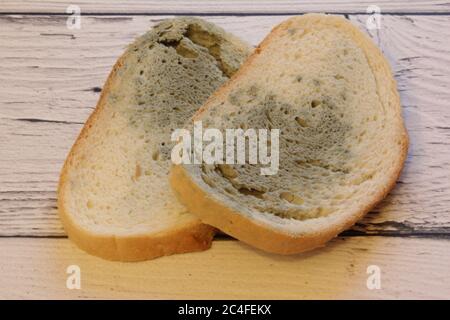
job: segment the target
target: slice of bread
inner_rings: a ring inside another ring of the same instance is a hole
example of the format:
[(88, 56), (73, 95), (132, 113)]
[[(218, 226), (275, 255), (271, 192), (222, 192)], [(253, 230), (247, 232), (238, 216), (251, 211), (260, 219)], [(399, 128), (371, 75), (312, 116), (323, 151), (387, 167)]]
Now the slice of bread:
[(203, 128), (233, 129), (237, 128), (280, 129), (279, 150), (279, 169), (276, 175), (260, 175), (263, 165), (176, 165), (171, 170), (171, 184), (178, 197), (191, 213), (196, 214), (201, 220), (248, 244), (267, 251), (282, 254), (294, 254), (321, 246), (357, 221), (380, 201), (393, 188), (402, 168), (407, 153), (408, 139), (403, 123), (398, 92), (389, 66), (382, 54), (370, 39), (344, 18), (326, 15), (309, 14), (284, 21), (270, 33), (230, 81), (213, 94), (194, 117), (194, 121), (202, 121)]
[(215, 229), (202, 223), (179, 204), (169, 186), (168, 177), (170, 165), (171, 133), (176, 128), (182, 128), (208, 97), (234, 73), (251, 51), (247, 45), (213, 24), (194, 18), (179, 18), (162, 22), (132, 43), (115, 65), (104, 87), (96, 109), (90, 117), (69, 154), (60, 177), (58, 200), (59, 213), (69, 237), (81, 248), (90, 253), (111, 260), (133, 261), (149, 259), (169, 254), (208, 249)]

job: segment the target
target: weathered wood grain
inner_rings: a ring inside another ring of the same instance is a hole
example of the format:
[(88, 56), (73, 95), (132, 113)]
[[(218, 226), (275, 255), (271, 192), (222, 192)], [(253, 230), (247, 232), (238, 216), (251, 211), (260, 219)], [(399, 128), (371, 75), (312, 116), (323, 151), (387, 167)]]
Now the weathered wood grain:
[[(237, 299), (241, 298), (264, 299), (348, 299), (352, 298), (365, 299), (432, 298), (445, 299), (450, 297), (450, 279), (448, 275), (450, 260), (449, 241), (426, 239), (412, 239), (380, 237), (337, 238), (326, 247), (307, 254), (285, 257), (262, 253), (235, 241), (216, 241), (211, 249), (203, 252), (170, 256), (142, 263), (122, 263), (105, 261), (88, 255), (78, 250), (68, 239), (0, 239), (0, 298), (7, 299), (31, 298), (35, 299), (106, 298), (201, 299)], [(78, 265), (81, 270), (81, 290), (70, 290), (66, 288), (66, 270), (69, 265)], [(381, 289), (368, 290), (366, 283), (368, 276), (367, 269), (370, 265), (379, 266), (381, 273)]]
[[(0, 58), (2, 62), (0, 69), (0, 235), (60, 236), (65, 235), (56, 213), (56, 190), (59, 171), (66, 155), (86, 119), (93, 109), (99, 96), (102, 85), (116, 59), (133, 39), (167, 16), (149, 17), (83, 17), (81, 30), (67, 30), (66, 18), (61, 16), (2, 16), (0, 20)], [(210, 19), (231, 31), (241, 33), (242, 37), (256, 44), (262, 39), (266, 31), (286, 17), (248, 18), (209, 17)]]
[[(64, 232), (56, 215), (56, 189), (59, 170), (72, 143), (95, 104), (104, 81), (112, 65), (128, 43), (166, 16), (95, 16), (83, 17), (81, 30), (67, 30), (65, 16), (38, 15), (34, 16), (8, 15), (0, 17), (0, 159), (0, 236), (63, 236)], [(411, 139), (411, 149), (404, 172), (397, 186), (388, 198), (354, 228), (353, 234), (449, 236), (450, 229), (450, 110), (447, 106), (450, 99), (450, 16), (400, 16), (384, 15), (381, 22), (381, 28), (372, 34), (392, 64), (399, 84), (406, 123)], [(205, 18), (240, 36), (255, 46), (271, 28), (288, 16), (207, 16)], [(366, 15), (349, 15), (350, 19), (365, 29)]]
[[(450, 99), (450, 16), (382, 16), (381, 29), (369, 32), (390, 61), (398, 84), (406, 126), (410, 137), (410, 147), (408, 159), (403, 173), (391, 195), (359, 226), (367, 233), (429, 234), (433, 233), (450, 234), (450, 110), (448, 106)], [(349, 16), (353, 22), (364, 28), (367, 16)]]
[(19, 12), (36, 13), (65, 13), (66, 8), (71, 4), (78, 4), (84, 13), (109, 13), (120, 14), (126, 13), (153, 14), (187, 14), (191, 13), (216, 14), (275, 14), (284, 13), (296, 14), (300, 12), (331, 12), (364, 13), (369, 5), (377, 5), (385, 12), (420, 12), (435, 13), (450, 12), (450, 3), (446, 1), (400, 0), (395, 1), (381, 0), (375, 2), (371, 0), (328, 0), (322, 1), (295, 0), (286, 1), (264, 0), (255, 1), (247, 0), (221, 0), (217, 1), (201, 0), (188, 1), (184, 0), (168, 0), (164, 1), (152, 0), (123, 0), (119, 1), (97, 0), (79, 0), (75, 2), (64, 0), (48, 0), (44, 1), (30, 0), (2, 0), (0, 12), (15, 13)]

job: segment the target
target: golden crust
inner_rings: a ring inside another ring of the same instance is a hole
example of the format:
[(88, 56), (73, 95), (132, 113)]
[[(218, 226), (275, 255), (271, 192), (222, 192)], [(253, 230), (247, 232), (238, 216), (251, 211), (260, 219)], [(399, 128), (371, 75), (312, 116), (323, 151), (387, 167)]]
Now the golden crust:
[(305, 25), (313, 23), (323, 23), (335, 26), (350, 34), (358, 45), (363, 49), (374, 74), (376, 75), (377, 87), (381, 85), (388, 86), (391, 94), (391, 108), (396, 108), (395, 114), (398, 118), (398, 137), (400, 138), (401, 150), (396, 161), (394, 173), (386, 184), (382, 186), (376, 195), (368, 200), (363, 209), (348, 216), (337, 223), (325, 227), (318, 232), (301, 234), (294, 236), (253, 220), (228, 207), (208, 194), (195, 183), (183, 166), (172, 166), (170, 178), (170, 183), (178, 198), (187, 208), (191, 213), (195, 214), (205, 223), (209, 224), (242, 241), (257, 248), (270, 252), (282, 254), (293, 254), (307, 251), (322, 246), (343, 231), (351, 227), (384, 198), (395, 185), (403, 167), (407, 155), (408, 145), (408, 136), (401, 117), (401, 107), (396, 85), (388, 64), (382, 54), (369, 38), (345, 20), (339, 17), (314, 14), (310, 14), (300, 17), (294, 17), (276, 26), (257, 48), (240, 69), (228, 82), (212, 95), (194, 117), (196, 120), (202, 113), (215, 100), (227, 94), (231, 85), (239, 80), (241, 75), (245, 74), (247, 69), (251, 68), (252, 62), (274, 37), (294, 24)]
[(210, 248), (215, 232), (214, 228), (196, 221), (178, 228), (158, 233), (125, 236), (105, 235), (95, 234), (84, 229), (75, 223), (67, 211), (64, 198), (65, 194), (66, 186), (68, 182), (68, 171), (72, 163), (74, 154), (81, 148), (90, 129), (100, 114), (105, 104), (106, 94), (109, 90), (118, 71), (127, 57), (126, 51), (118, 60), (112, 70), (108, 78), (102, 91), (101, 96), (94, 111), (90, 116), (74, 144), (66, 160), (61, 172), (58, 189), (58, 212), (69, 238), (77, 244), (77, 246), (89, 253), (109, 260), (130, 261), (139, 261), (151, 259), (171, 254), (205, 250)]

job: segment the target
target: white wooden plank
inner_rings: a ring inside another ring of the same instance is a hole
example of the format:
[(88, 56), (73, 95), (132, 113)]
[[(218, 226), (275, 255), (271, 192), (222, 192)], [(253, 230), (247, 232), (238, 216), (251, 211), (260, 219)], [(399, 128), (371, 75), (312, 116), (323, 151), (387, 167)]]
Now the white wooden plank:
[[(115, 60), (132, 39), (166, 16), (149, 17), (145, 16), (83, 17), (81, 30), (67, 30), (64, 16), (16, 16), (0, 16), (0, 84), (0, 235), (60, 236), (64, 234), (56, 214), (55, 192), (60, 168), (70, 147), (99, 96), (98, 92)], [(381, 47), (392, 64), (399, 84), (406, 122), (411, 138), (411, 149), (405, 170), (398, 185), (387, 199), (354, 229), (365, 233), (390, 234), (418, 234), (445, 235), (450, 233), (450, 139), (450, 110), (447, 106), (450, 96), (450, 47), (447, 40), (450, 36), (450, 16), (383, 16), (380, 30), (373, 32), (374, 39)], [(240, 36), (255, 46), (271, 28), (288, 16), (209, 16), (205, 18)], [(349, 17), (364, 29), (366, 15)]]
[[(0, 16), (0, 59), (4, 62), (0, 67), (0, 95), (0, 235), (60, 236), (65, 234), (57, 216), (55, 192), (57, 185), (59, 171), (68, 152), (83, 124), (95, 105), (101, 88), (113, 64), (128, 43), (167, 16), (149, 17), (83, 17), (81, 30), (67, 30), (66, 18), (61, 16)], [(256, 46), (272, 26), (287, 18), (281, 16), (271, 17), (207, 17), (212, 21), (237, 34)]]
[[(105, 261), (81, 252), (68, 239), (0, 239), (0, 299), (26, 299), (119, 298), (182, 299), (387, 299), (431, 299), (447, 299), (450, 295), (450, 279), (448, 275), (450, 260), (449, 241), (443, 240), (393, 238), (384, 237), (337, 238), (326, 247), (313, 252), (295, 256), (280, 256), (263, 253), (235, 241), (216, 241), (211, 249), (203, 252), (176, 255), (140, 263), (122, 263)], [(81, 290), (70, 290), (66, 288), (66, 270), (69, 265), (78, 265), (81, 271)], [(380, 268), (380, 289), (367, 289), (367, 268), (374, 265)]]
[(117, 14), (124, 13), (157, 14), (188, 14), (192, 13), (215, 14), (275, 14), (286, 13), (295, 14), (303, 12), (330, 12), (365, 13), (368, 6), (375, 5), (379, 6), (383, 12), (441, 12), (450, 12), (450, 5), (448, 1), (399, 0), (395, 1), (383, 0), (374, 1), (370, 0), (321, 0), (317, 1), (299, 0), (282, 1), (268, 0), (251, 1), (247, 0), (221, 0), (217, 1), (201, 0), (190, 1), (186, 0), (168, 0), (164, 1), (152, 0), (122, 0), (118, 1), (98, 0), (79, 0), (75, 2), (64, 0), (48, 0), (44, 1), (30, 0), (5, 0), (1, 2), (0, 12), (15, 13), (19, 12), (38, 13), (65, 13), (66, 8), (73, 3), (79, 5), (84, 13), (112, 13)]
[[(371, 215), (364, 226), (366, 231), (388, 230), (390, 228), (408, 233), (413, 229), (426, 233), (436, 227), (444, 233), (450, 233), (450, 110), (447, 105), (450, 100), (450, 22), (449, 16), (382, 16), (380, 29), (369, 32), (391, 63), (399, 88), (405, 121), (410, 138), (410, 151), (404, 171), (396, 188), (377, 210), (384, 214)], [(349, 16), (352, 21), (365, 29), (367, 16)], [(399, 221), (403, 225), (396, 225)]]

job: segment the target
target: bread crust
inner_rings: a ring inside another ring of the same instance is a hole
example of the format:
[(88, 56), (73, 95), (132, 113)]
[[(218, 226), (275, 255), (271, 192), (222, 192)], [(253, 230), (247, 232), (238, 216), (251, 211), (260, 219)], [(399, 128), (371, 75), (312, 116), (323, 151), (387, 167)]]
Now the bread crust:
[[(383, 86), (388, 86), (392, 94), (391, 107), (396, 109), (396, 114), (399, 125), (397, 134), (400, 138), (401, 149), (394, 167), (394, 173), (386, 184), (382, 186), (375, 196), (368, 200), (367, 204), (360, 210), (351, 214), (334, 224), (325, 227), (316, 232), (307, 232), (297, 235), (286, 233), (243, 215), (222, 203), (210, 195), (197, 185), (184, 167), (180, 165), (172, 166), (170, 177), (170, 182), (173, 189), (180, 202), (184, 204), (190, 212), (198, 216), (203, 222), (216, 227), (228, 234), (250, 245), (268, 252), (283, 254), (296, 254), (320, 247), (343, 231), (351, 227), (382, 200), (394, 187), (403, 167), (408, 151), (408, 136), (402, 120), (400, 100), (396, 86), (396, 82), (392, 75), (389, 65), (378, 48), (374, 45), (372, 41), (356, 27), (349, 23), (343, 18), (318, 14), (308, 14), (301, 17), (295, 17), (287, 20), (274, 28), (253, 53), (230, 80), (211, 96), (194, 117), (194, 121), (204, 112), (213, 101), (227, 95), (232, 84), (239, 81), (241, 76), (251, 67), (252, 62), (269, 43), (282, 32), (293, 25), (307, 25), (313, 23), (324, 23), (332, 25), (350, 34), (355, 42), (361, 47), (365, 54), (374, 75), (381, 70), (374, 70), (373, 65), (381, 66), (384, 73), (388, 74), (390, 78), (384, 78)], [(380, 76), (376, 78), (378, 89), (380, 85)]]
[(102, 235), (91, 232), (78, 225), (72, 218), (67, 209), (65, 199), (65, 192), (68, 182), (68, 173), (75, 154), (82, 148), (90, 129), (100, 115), (105, 105), (107, 94), (119, 70), (128, 56), (127, 50), (117, 61), (109, 75), (95, 109), (88, 119), (67, 157), (61, 172), (58, 188), (58, 210), (60, 218), (69, 237), (78, 247), (91, 254), (108, 260), (125, 261), (142, 261), (172, 254), (206, 250), (211, 247), (211, 242), (216, 231), (213, 227), (203, 224), (198, 220), (163, 232), (144, 234), (138, 234), (126, 236), (119, 236), (112, 234)]

